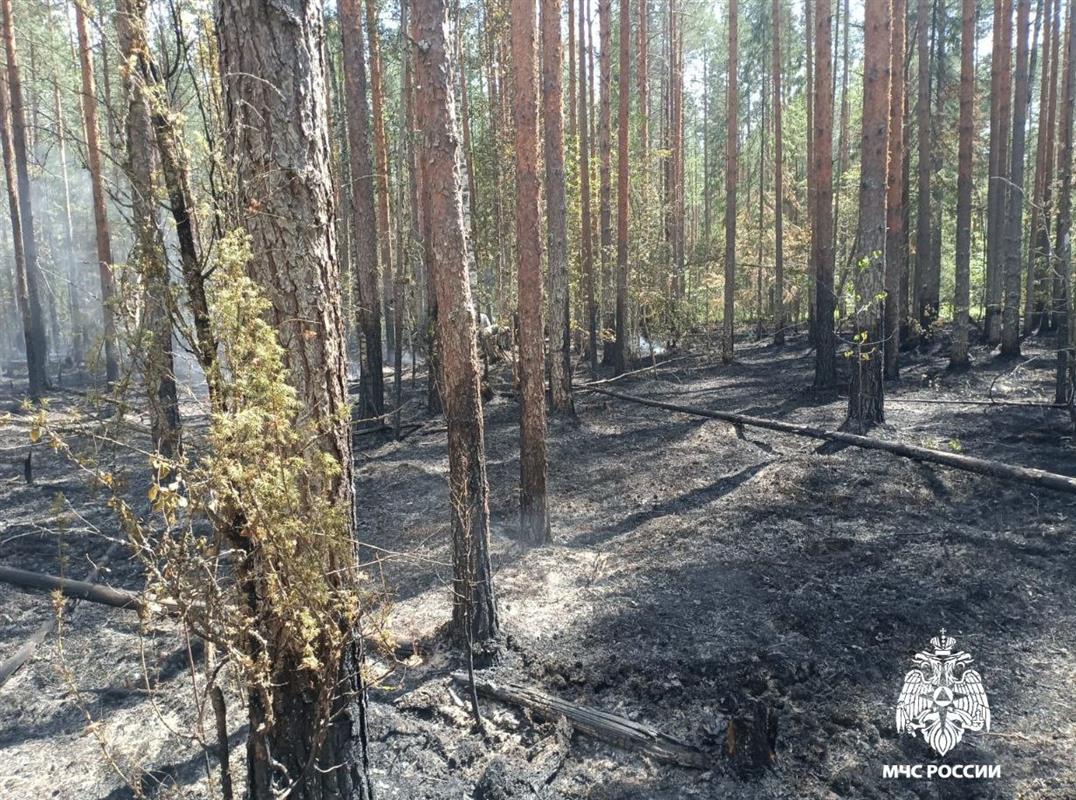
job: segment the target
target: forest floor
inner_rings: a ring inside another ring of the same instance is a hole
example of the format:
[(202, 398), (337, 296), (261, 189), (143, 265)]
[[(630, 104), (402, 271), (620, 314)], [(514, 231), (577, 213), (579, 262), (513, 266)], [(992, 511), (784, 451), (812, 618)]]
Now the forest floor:
[[(380, 659), (371, 666), (386, 675), (370, 696), (371, 764), (378, 798), (601, 798), (1076, 798), (1076, 501), (1070, 496), (849, 447), (831, 455), (816, 454), (818, 442), (748, 427), (741, 438), (726, 424), (580, 392), (576, 420), (550, 419), (549, 486), (554, 545), (531, 550), (517, 546), (518, 406), (502, 395), (486, 405), (496, 587), (507, 641), (490, 674), (645, 723), (714, 751), (712, 770), (672, 767), (588, 738), (494, 701), (482, 700), (488, 742), (475, 733), (461, 688), (451, 691), (449, 674), (463, 663), (443, 641), (451, 576), (444, 425), (434, 420), (401, 442), (357, 437), (360, 534), (374, 563), (367, 573), (392, 594), (386, 623), (398, 643), (416, 642), (416, 655), (390, 667)], [(0, 797), (111, 800), (135, 796), (121, 774), (153, 797), (208, 797), (206, 766), (217, 766), (187, 734), (195, 724), (187, 644), (167, 622), (141, 626), (135, 614), (83, 604), (0, 691)], [(920, 403), (924, 400), (1050, 401), (1054, 361), (1044, 342), (1029, 341), (1021, 362), (1002, 362), (977, 348), (973, 370), (951, 375), (944, 350), (907, 355), (902, 380), (888, 386), (887, 424), (874, 435), (1076, 475), (1076, 448), (1065, 412), (1043, 407)], [(28, 421), (19, 414), (0, 434), (0, 564), (82, 577), (109, 546), (95, 530), (115, 529), (102, 502), (60, 458), (38, 448), (34, 487), (22, 481)], [(730, 367), (706, 346), (613, 384), (620, 392), (836, 429), (844, 419), (847, 399), (810, 393), (813, 359), (802, 338), (781, 347), (744, 342)], [(944, 762), (1000, 765), (998, 780), (883, 779), (882, 764), (937, 763), (922, 740), (896, 734), (893, 711), (912, 657), (943, 627), (974, 657), (992, 707), (991, 733), (969, 733)], [(735, 778), (720, 755), (730, 708), (752, 696), (778, 709), (777, 765), (757, 780)], [(0, 587), (0, 660), (15, 650), (51, 613), (49, 599)], [(233, 771), (243, 771), (243, 710), (232, 699)], [(137, 569), (117, 555), (105, 581), (137, 589)], [(54, 511), (65, 505), (79, 511), (59, 538)], [(53, 412), (62, 419), (72, 401), (58, 396)], [(407, 391), (417, 408), (422, 384)], [(10, 391), (0, 398), (4, 411), (14, 404)]]

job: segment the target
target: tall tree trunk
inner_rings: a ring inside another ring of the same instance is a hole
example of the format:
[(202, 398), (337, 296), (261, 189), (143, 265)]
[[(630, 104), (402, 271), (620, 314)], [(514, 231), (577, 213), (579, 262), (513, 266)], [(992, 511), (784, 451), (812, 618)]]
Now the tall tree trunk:
[[(835, 185), (833, 227), (835, 260), (841, 264), (840, 288), (844, 287), (847, 275), (847, 261), (845, 257), (846, 235), (842, 233), (840, 221), (840, 201), (845, 189), (845, 178), (849, 167), (850, 157), (850, 104), (848, 96), (849, 76), (849, 49), (850, 5), (849, 0), (843, 0), (842, 39), (841, 102), (839, 116), (837, 171)], [(843, 312), (843, 291), (837, 291), (841, 300)], [(837, 58), (835, 52), (834, 57), (835, 63)]]
[(120, 51), (125, 59), (123, 74), (127, 104), (126, 127), (127, 150), (125, 167), (130, 185), (134, 241), (130, 261), (141, 281), (143, 308), (140, 329), (140, 340), (132, 353), (134, 362), (140, 367), (148, 396), (150, 423), (154, 448), (166, 457), (178, 456), (181, 451), (181, 432), (177, 391), (174, 369), (171, 289), (163, 235), (160, 226), (155, 192), (153, 147), (154, 139), (145, 82), (138, 67), (139, 59), (149, 50), (145, 30), (146, 0), (117, 0), (116, 24)]
[(817, 344), (817, 319), (816, 306), (817, 292), (816, 288), (818, 255), (815, 248), (816, 238), (813, 232), (816, 204), (813, 163), (814, 153), (814, 47), (813, 40), (814, 26), (813, 13), (816, 0), (804, 0), (805, 58), (805, 79), (804, 86), (807, 128), (806, 133), (807, 171), (806, 175), (808, 223), (811, 227), (807, 272), (808, 310), (808, 339), (811, 344)]
[(60, 163), (63, 198), (63, 242), (64, 250), (63, 259), (66, 268), (67, 304), (71, 327), (71, 359), (77, 365), (83, 361), (86, 336), (85, 324), (81, 304), (81, 291), (74, 240), (66, 144), (66, 127), (60, 95), (59, 82), (54, 74), (53, 100), (54, 119), (58, 140), (58, 156)]
[(373, 170), (371, 157), (365, 61), (363, 49), (363, 32), (361, 0), (339, 0), (339, 6), (347, 116), (348, 146), (352, 184), (351, 191), (355, 253), (354, 274), (356, 281), (357, 319), (360, 332), (365, 342), (365, 361), (362, 365), (363, 379), (361, 417), (379, 417), (384, 414), (384, 399), (381, 327), (381, 298), (378, 267), (378, 237), (375, 206)]
[(414, 220), (408, 217), (408, 228), (405, 232), (405, 188), (413, 182), (410, 177), (413, 166), (413, 157), (411, 120), (411, 81), (409, 49), (405, 43), (404, 35), (409, 26), (409, 0), (400, 0), (400, 26), (398, 34), (398, 51), (401, 57), (400, 94), (397, 123), (396, 238), (396, 260), (393, 287), (393, 318), (394, 338), (393, 369), (395, 420), (395, 434), (398, 441), (401, 434), (402, 383), (403, 375), (403, 344), (405, 301), (405, 282), (410, 274), (407, 242), (413, 234), (410, 229)]
[(548, 259), (551, 291), (550, 302), (550, 372), (551, 406), (557, 412), (573, 412), (571, 388), (570, 329), (570, 308), (567, 248), (567, 218), (564, 155), (561, 73), (563, 55), (560, 30), (561, 0), (541, 0), (542, 50), (542, 96), (544, 131), (546, 221), (548, 229)]
[(381, 265), (381, 286), (382, 306), (385, 323), (385, 353), (394, 353), (396, 339), (393, 256), (391, 241), (392, 224), (390, 206), (388, 142), (386, 132), (378, 10), (377, 0), (366, 0), (366, 26), (369, 43), (370, 85), (376, 174), (378, 251)]
[(815, 257), (816, 291), (816, 328), (815, 341), (816, 351), (814, 385), (819, 388), (832, 386), (836, 380), (836, 344), (834, 334), (834, 316), (836, 304), (834, 289), (834, 257), (832, 241), (833, 221), (832, 141), (833, 93), (831, 79), (831, 15), (828, 0), (815, 0), (815, 64), (813, 113), (814, 131), (813, 136), (812, 167), (815, 202), (812, 211), (812, 249)]
[(899, 355), (901, 328), (905, 311), (901, 304), (901, 290), (907, 270), (906, 232), (904, 224), (904, 161), (905, 157), (904, 132), (905, 98), (904, 63), (905, 59), (907, 13), (906, 0), (893, 0), (892, 17), (892, 44), (890, 54), (890, 98), (888, 144), (888, 167), (886, 210), (887, 221), (884, 320), (885, 345), (884, 350), (884, 377), (890, 379), (899, 378)]
[[(288, 8), (255, 0), (231, 0), (217, 5), (216, 22), (227, 129), (226, 153), (236, 172), (240, 222), (250, 236), (253, 256), (246, 269), (271, 304), (267, 315), (278, 334), (290, 380), (301, 404), (303, 420), (319, 434), (294, 455), (311, 459), (314, 451), (338, 466), (338, 475), (319, 491), (343, 516), (340, 547), (350, 549), (354, 527), (353, 463), (348, 406), (345, 320), (341, 308), (335, 232), (325, 85), (323, 6), (320, 0), (306, 0)], [(270, 696), (253, 689), (249, 696), (248, 791), (252, 800), (270, 800), (287, 789), (296, 800), (325, 800), (342, 797), (370, 798), (366, 753), (366, 723), (361, 638), (337, 655), (321, 637), (311, 644), (321, 671), (303, 669), (295, 652), (281, 648), (276, 633), (262, 630), (273, 682)], [(354, 587), (356, 561), (347, 558), (343, 564), (320, 564), (327, 593)], [(253, 561), (253, 574), (244, 577), (263, 604), (272, 604), (273, 592), (265, 592), (268, 577)], [(272, 608), (258, 616), (271, 622)]]
[(953, 306), (954, 310), (954, 326), (950, 357), (950, 368), (961, 369), (968, 365), (971, 236), (972, 214), (972, 162), (974, 139), (976, 5), (975, 0), (962, 0), (961, 72), (958, 165), (955, 286)]
[(602, 364), (615, 365), (615, 343), (606, 342), (607, 332), (615, 327), (615, 321), (612, 317), (613, 303), (612, 271), (609, 264), (612, 245), (611, 168), (611, 0), (598, 0), (600, 52), (599, 69), (599, 218), (602, 295), (601, 304), (603, 351)]
[(570, 143), (574, 143), (578, 134), (577, 122), (578, 101), (575, 38), (576, 34), (575, 19), (575, 0), (567, 0), (567, 42), (565, 46), (568, 56), (567, 74), (568, 78), (568, 94), (567, 98), (568, 116), (568, 139)]
[(1072, 217), (1074, 105), (1076, 105), (1076, 3), (1069, 1), (1066, 26), (1063, 83), (1059, 137), (1060, 141), (1059, 165), (1060, 171), (1057, 230), (1056, 235), (1059, 276), (1057, 298), (1060, 302), (1057, 309), (1058, 325), (1058, 353), (1055, 386), (1055, 402), (1072, 404), (1076, 391), (1076, 316), (1072, 308), (1072, 258), (1071, 227)]
[(618, 81), (618, 133), (617, 202), (617, 247), (615, 325), (615, 350), (614, 367), (617, 375), (626, 371), (630, 354), (628, 308), (628, 248), (629, 182), (630, 102), (630, 3), (622, 0), (620, 10)]
[(114, 312), (114, 282), (111, 270), (112, 259), (110, 234), (102, 170), (100, 140), (92, 48), (89, 38), (84, 0), (75, 3), (75, 14), (79, 51), (81, 79), (81, 99), (87, 160), (91, 186), (99, 280), (102, 300), (103, 328), (103, 346), (105, 358), (106, 380), (110, 384), (118, 379), (119, 373), (116, 345), (116, 332)]
[(864, 79), (862, 125), (860, 190), (855, 283), (856, 306), (855, 331), (848, 421), (860, 431), (884, 421), (883, 351), (886, 344), (883, 333), (883, 310), (886, 232), (887, 136), (889, 121), (891, 53), (890, 0), (866, 0), (864, 22)]
[[(9, 215), (12, 231), (12, 246), (15, 271), (13, 285), (13, 290), (21, 325), (28, 364), (35, 345), (26, 264), (18, 190), (11, 133), (9, 126), (10, 114), (10, 102), (6, 75), (0, 75), (0, 139), (2, 143), (4, 165), (9, 208)], [(41, 396), (30, 395), (36, 400)]]
[[(649, 151), (649, 0), (638, 0), (638, 9), (637, 76), (638, 114), (639, 124), (638, 131), (641, 168), (645, 177), (649, 175), (648, 163)], [(644, 176), (643, 186), (645, 191), (648, 182)]]
[(727, 117), (726, 124), (726, 166), (725, 249), (722, 350), (722, 363), (730, 364), (734, 356), (735, 317), (736, 249), (736, 200), (738, 159), (738, 0), (729, 0), (728, 15)]
[(1053, 125), (1052, 94), (1051, 80), (1056, 78), (1056, 50), (1053, 45), (1057, 38), (1054, 32), (1054, 0), (1045, 0), (1038, 11), (1045, 16), (1043, 31), (1044, 56), (1041, 74), (1035, 155), (1035, 168), (1030, 213), (1028, 258), (1027, 262), (1023, 322), (1023, 333), (1030, 336), (1035, 330), (1035, 309), (1038, 261), (1046, 256), (1047, 248), (1040, 247), (1044, 242), (1048, 243), (1048, 213), (1045, 206), (1046, 190), (1045, 183), (1049, 160), (1047, 140)]
[(24, 323), (30, 397), (35, 401), (39, 400), (48, 386), (46, 370), (47, 365), (48, 345), (40, 296), (41, 277), (38, 262), (28, 165), (27, 134), (22, 88), (16, 50), (12, 0), (0, 0), (6, 55), (6, 76), (10, 109), (10, 133), (17, 186), (17, 193), (24, 260), (26, 307), (24, 314), (28, 316), (28, 322)]
[(418, 49), (415, 79), (420, 93), (416, 107), (424, 136), (423, 151), (428, 170), (433, 260), (430, 264), (442, 313), (439, 317), (444, 365), (444, 399), (448, 432), (454, 568), (453, 599), (453, 628), (459, 636), (480, 641), (491, 639), (499, 632), (489, 550), (489, 510), (474, 309), (468, 277), (461, 188), (457, 164), (459, 142), (452, 98), (446, 42), (447, 0), (417, 0), (414, 4), (414, 27), (424, 47)]
[(590, 87), (592, 83), (588, 71), (587, 39), (586, 33), (591, 25), (584, 0), (580, 0), (579, 17), (579, 157), (581, 208), (582, 269), (584, 282), (588, 337), (588, 353), (592, 375), (597, 372), (598, 310), (594, 269), (591, 201), (592, 203), (590, 153)]
[(774, 290), (774, 343), (779, 346), (785, 342), (783, 223), (784, 199), (783, 176), (783, 144), (782, 111), (783, 100), (781, 84), (782, 65), (781, 33), (782, 5), (780, 0), (772, 0), (772, 71), (773, 93), (774, 147), (775, 277)]
[(937, 317), (938, 301), (931, 293), (931, 256), (932, 250), (931, 227), (931, 168), (932, 164), (930, 126), (930, 58), (929, 35), (931, 27), (928, 23), (929, 5), (927, 0), (918, 0), (917, 13), (918, 93), (916, 112), (917, 120), (918, 163), (917, 172), (918, 179), (916, 237), (915, 304), (917, 316), (923, 335), (928, 336), (931, 327)]
[(1006, 356), (1018, 356), (1020, 352), (1019, 332), (1021, 279), (1022, 275), (1024, 188), (1026, 121), (1029, 95), (1029, 34), (1030, 0), (1017, 0), (1017, 51), (1015, 73), (1015, 94), (1013, 104), (1012, 141), (1010, 175), (1006, 208), (1007, 213), (1004, 257), (1004, 302), (1002, 316), (1001, 353)]
[[(142, 46), (136, 39), (134, 68), (138, 71), (134, 79), (150, 117), (153, 136), (160, 159), (160, 169), (168, 195), (168, 204), (175, 224), (181, 267), (188, 303), (194, 325), (194, 343), (196, 355), (206, 378), (211, 405), (218, 409), (223, 399), (217, 367), (217, 342), (212, 330), (202, 260), (197, 239), (195, 202), (191, 184), (189, 163), (167, 89), (152, 58), (148, 45)], [(144, 40), (144, 33), (135, 33), (139, 38)]]
[(988, 223), (987, 274), (985, 327), (987, 343), (994, 346), (1001, 341), (1002, 304), (1004, 289), (1004, 234), (1009, 176), (1009, 152), (1011, 130), (1012, 98), (1011, 54), (1012, 44), (1012, 0), (997, 0), (995, 7), (994, 29), (995, 35), (992, 62), (992, 101), (996, 106), (997, 121), (991, 135), (992, 165), (990, 175), (989, 189), (993, 192), (992, 198), (988, 197)]
[(544, 384), (544, 328), (542, 320), (543, 285), (541, 271), (541, 252), (537, 150), (538, 135), (534, 4), (528, 0), (512, 0), (510, 10), (513, 89), (513, 124), (515, 136), (516, 221), (519, 310), (520, 448), (521, 505), (520, 532), (522, 540), (532, 544), (541, 544), (551, 540), (546, 491), (546, 430)]
[(1060, 149), (1058, 160), (1060, 167), (1060, 182), (1058, 194), (1057, 268), (1058, 278), (1054, 292), (1053, 304), (1058, 332), (1058, 361), (1057, 378), (1054, 382), (1054, 399), (1059, 403), (1072, 404), (1074, 396), (1074, 383), (1076, 372), (1076, 316), (1073, 312), (1072, 222), (1073, 160), (1073, 107), (1076, 102), (1076, 2), (1068, 2), (1068, 21), (1065, 27), (1065, 62), (1061, 106), (1061, 119), (1059, 127)]

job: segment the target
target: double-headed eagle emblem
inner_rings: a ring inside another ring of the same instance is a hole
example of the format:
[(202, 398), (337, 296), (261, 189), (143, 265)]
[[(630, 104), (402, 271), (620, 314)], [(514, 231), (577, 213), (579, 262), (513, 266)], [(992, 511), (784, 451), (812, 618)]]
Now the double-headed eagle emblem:
[(987, 697), (978, 671), (968, 668), (973, 659), (967, 652), (953, 651), (956, 641), (941, 628), (940, 634), (930, 640), (933, 651), (920, 651), (913, 657), (916, 667), (907, 673), (896, 709), (896, 726), (899, 733), (922, 734), (923, 738), (942, 757), (959, 743), (966, 731), (990, 731), (990, 711)]

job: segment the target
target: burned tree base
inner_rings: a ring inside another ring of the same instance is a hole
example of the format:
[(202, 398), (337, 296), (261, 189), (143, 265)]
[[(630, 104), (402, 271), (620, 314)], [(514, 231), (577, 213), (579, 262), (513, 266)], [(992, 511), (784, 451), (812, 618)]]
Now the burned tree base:
[(726, 731), (724, 751), (734, 772), (744, 778), (756, 777), (776, 765), (777, 711), (763, 700), (752, 700), (730, 718)]

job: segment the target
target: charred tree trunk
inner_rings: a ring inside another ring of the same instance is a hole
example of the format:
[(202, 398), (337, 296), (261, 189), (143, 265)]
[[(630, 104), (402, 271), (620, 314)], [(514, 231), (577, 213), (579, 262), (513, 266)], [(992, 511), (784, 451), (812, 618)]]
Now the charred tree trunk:
[(417, 0), (413, 5), (416, 40), (425, 45), (417, 50), (415, 80), (420, 93), (416, 104), (419, 126), (424, 133), (423, 152), (426, 161), (433, 240), (431, 270), (438, 295), (444, 372), (444, 399), (448, 432), (454, 570), (453, 593), (453, 628), (459, 637), (483, 642), (498, 635), (498, 621), (489, 551), (489, 510), (474, 309), (468, 277), (461, 188), (457, 162), (459, 144), (450, 82), (446, 41), (447, 7), (445, 0)]
[(79, 0), (75, 5), (75, 16), (79, 50), (81, 81), (81, 98), (87, 161), (90, 176), (95, 232), (95, 239), (102, 304), (103, 324), (103, 344), (107, 382), (111, 384), (118, 379), (119, 371), (116, 347), (116, 331), (114, 313), (114, 284), (111, 268), (112, 259), (110, 234), (102, 170), (98, 113), (92, 52), (83, 0)]
[(899, 353), (901, 328), (905, 311), (900, 304), (901, 290), (907, 268), (906, 235), (904, 227), (904, 132), (905, 94), (904, 69), (907, 13), (906, 0), (893, 0), (892, 19), (892, 42), (890, 54), (890, 104), (889, 113), (886, 215), (887, 220), (885, 281), (884, 322), (885, 346), (884, 351), (884, 378), (895, 379), (899, 377)]
[(561, 75), (563, 55), (560, 30), (561, 0), (541, 0), (542, 96), (544, 134), (546, 219), (548, 230), (548, 259), (550, 278), (550, 372), (551, 406), (554, 411), (572, 413), (570, 338), (570, 308), (567, 248), (567, 205), (565, 181)]
[[(307, 0), (289, 8), (256, 0), (232, 0), (217, 5), (216, 24), (228, 137), (225, 151), (236, 171), (240, 223), (249, 235), (254, 256), (246, 267), (271, 304), (267, 316), (277, 331), (289, 377), (305, 415), (318, 436), (295, 455), (309, 458), (311, 448), (339, 466), (339, 474), (321, 490), (327, 503), (343, 512), (342, 548), (351, 549), (354, 526), (353, 464), (348, 406), (345, 322), (340, 301), (325, 85), (323, 6), (320, 0)], [(365, 695), (361, 640), (347, 629), (340, 632), (353, 640), (337, 655), (321, 637), (311, 644), (321, 671), (303, 669), (293, 651), (281, 649), (276, 633), (262, 630), (273, 686), (269, 696), (255, 688), (249, 696), (248, 791), (252, 800), (269, 800), (286, 791), (299, 800), (326, 800), (339, 797), (370, 798), (370, 783), (367, 775)], [(320, 564), (328, 592), (351, 587), (356, 579), (354, 557), (339, 564)], [(272, 592), (261, 593), (269, 577), (253, 561), (252, 594), (271, 604)], [(262, 611), (269, 623), (274, 615)]]
[(725, 250), (722, 348), (722, 363), (730, 364), (734, 357), (735, 317), (736, 250), (736, 202), (738, 155), (738, 0), (729, 0), (728, 15), (728, 44), (726, 156)]
[(832, 138), (833, 97), (830, 54), (831, 48), (831, 15), (828, 0), (815, 0), (815, 64), (813, 114), (814, 130), (813, 136), (812, 167), (815, 202), (812, 211), (812, 249), (815, 257), (816, 289), (816, 351), (814, 385), (819, 388), (832, 386), (836, 380), (836, 344), (834, 334), (834, 314), (836, 306), (834, 287), (834, 258), (832, 242), (833, 219)]
[(950, 368), (961, 369), (968, 365), (971, 235), (972, 213), (972, 161), (974, 138), (975, 66), (974, 62), (976, 9), (975, 0), (962, 0), (961, 69), (956, 237), (956, 256), (954, 302), (954, 326), (950, 357)]
[(27, 132), (20, 72), (17, 60), (12, 0), (1, 0), (0, 4), (6, 53), (6, 79), (8, 86), (11, 143), (15, 172), (23, 254), (26, 307), (23, 313), (28, 319), (24, 325), (30, 396), (35, 401), (40, 400), (48, 385), (46, 370), (48, 351), (48, 345), (40, 296), (41, 281), (35, 236), (28, 163)]
[(381, 332), (381, 298), (378, 269), (378, 240), (374, 193), (374, 180), (371, 156), (365, 61), (363, 49), (363, 33), (361, 0), (340, 0), (339, 6), (347, 115), (348, 149), (350, 162), (353, 233), (355, 245), (354, 277), (356, 282), (357, 320), (361, 335), (365, 342), (365, 361), (362, 365), (363, 383), (360, 417), (379, 417), (384, 414), (383, 355)]
[(889, 125), (890, 77), (891, 61), (890, 0), (867, 0), (865, 5), (864, 76), (862, 123), (860, 192), (855, 285), (855, 331), (848, 421), (860, 432), (884, 421), (883, 353), (886, 344), (883, 333), (883, 309), (886, 233), (887, 134)]
[(537, 143), (538, 130), (536, 84), (534, 4), (527, 0), (512, 0), (510, 13), (513, 87), (513, 118), (515, 138), (516, 220), (519, 309), (520, 449), (521, 508), (520, 533), (522, 540), (532, 544), (547, 543), (551, 538), (546, 492), (546, 429), (544, 383), (544, 328), (542, 320), (542, 290)]

